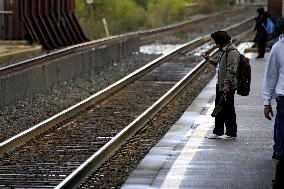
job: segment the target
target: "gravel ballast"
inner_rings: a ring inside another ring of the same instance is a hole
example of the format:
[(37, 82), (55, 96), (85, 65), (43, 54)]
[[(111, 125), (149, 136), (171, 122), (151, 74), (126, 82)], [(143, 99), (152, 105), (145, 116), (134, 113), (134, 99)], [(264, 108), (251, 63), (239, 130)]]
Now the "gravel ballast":
[[(92, 95), (111, 84), (137, 69), (159, 56), (160, 55), (143, 54), (138, 52), (134, 52), (131, 57), (122, 60), (118, 62), (114, 62), (110, 65), (99, 72), (90, 75), (86, 77), (63, 83), (59, 87), (49, 90), (43, 94), (37, 94), (32, 98), (28, 98), (14, 104), (3, 107), (0, 111), (0, 142), (1, 142), (31, 127), (69, 107)], [(186, 42), (203, 35), (208, 34), (221, 29), (238, 22), (242, 21), (255, 14), (253, 10), (248, 10), (246, 14), (242, 13), (233, 17), (229, 17), (223, 18), (218, 22), (213, 23), (209, 26), (208, 24), (192, 33), (188, 33), (183, 36), (167, 38), (167, 40), (163, 40), (164, 43), (171, 39), (171, 43), (183, 41)]]

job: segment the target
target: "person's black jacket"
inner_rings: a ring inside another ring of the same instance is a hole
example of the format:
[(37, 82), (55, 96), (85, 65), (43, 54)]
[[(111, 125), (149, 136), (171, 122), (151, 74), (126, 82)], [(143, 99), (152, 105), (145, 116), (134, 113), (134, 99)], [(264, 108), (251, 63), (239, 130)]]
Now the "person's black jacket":
[(265, 15), (261, 15), (255, 18), (256, 24), (254, 30), (255, 32), (256, 30), (256, 36), (255, 34), (254, 42), (267, 41), (268, 34), (267, 33), (264, 27), (262, 26), (265, 25), (265, 27), (267, 23), (267, 19)]

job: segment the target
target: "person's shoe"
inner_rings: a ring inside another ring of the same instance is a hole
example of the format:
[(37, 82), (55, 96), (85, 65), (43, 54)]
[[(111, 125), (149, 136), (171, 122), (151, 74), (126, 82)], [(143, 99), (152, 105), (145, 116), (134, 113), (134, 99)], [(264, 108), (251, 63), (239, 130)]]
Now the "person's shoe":
[(275, 179), (273, 179), (272, 182), (272, 189), (280, 189), (280, 185), (279, 185), (277, 180)]
[(206, 136), (206, 138), (211, 139), (217, 139), (221, 136), (214, 134), (210, 134)]
[(264, 56), (258, 56), (254, 59), (259, 59), (264, 58)]
[(274, 152), (272, 156), (273, 159), (280, 160), (280, 158), (281, 154), (276, 152)]
[(219, 139), (228, 140), (237, 139), (237, 137), (230, 136), (226, 135), (221, 135), (223, 136), (219, 136)]

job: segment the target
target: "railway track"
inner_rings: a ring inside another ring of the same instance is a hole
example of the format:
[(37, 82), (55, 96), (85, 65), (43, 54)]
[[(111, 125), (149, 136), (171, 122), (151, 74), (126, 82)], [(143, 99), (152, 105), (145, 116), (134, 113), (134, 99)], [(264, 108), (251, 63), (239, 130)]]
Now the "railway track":
[[(42, 65), (40, 63), (33, 67), (28, 67), (17, 74), (10, 70), (8, 75), (2, 75), (0, 85), (1, 90), (0, 97), (0, 106), (3, 107), (0, 111), (0, 143), (30, 127), (65, 109), (70, 106), (77, 103), (119, 79), (143, 65), (150, 60), (154, 59), (158, 55), (147, 55), (142, 53), (134, 54), (130, 57), (114, 61), (103, 67), (96, 66), (99, 62), (104, 62), (104, 58), (109, 54), (102, 53), (103, 57), (99, 59), (92, 55), (89, 58), (87, 55), (78, 53), (74, 49), (71, 54), (75, 56), (68, 55), (60, 57), (56, 60), (51, 58), (44, 61)], [(232, 22), (234, 23), (244, 18), (244, 14), (240, 17), (239, 9), (233, 13), (224, 14), (228, 17), (232, 17), (236, 16), (236, 18), (226, 19), (220, 23), (220, 16), (218, 13), (214, 18), (203, 18), (203, 21), (197, 20), (189, 23), (187, 32), (182, 32), (183, 36), (180, 40), (173, 34), (168, 37), (161, 37), (168, 40), (161, 40), (166, 43), (185, 43), (182, 41), (188, 41), (197, 36), (204, 34), (227, 25)], [(94, 71), (81, 77), (70, 80), (65, 78), (67, 76), (74, 76), (73, 73), (78, 73), (82, 66), (77, 66), (86, 61), (86, 65), (93, 65), (89, 69), (85, 68), (85, 72)], [(108, 72), (114, 73), (109, 77), (107, 76)], [(95, 54), (91, 47), (90, 54)], [(39, 58), (37, 61), (44, 60)]]
[(120, 43), (130, 38), (138, 38), (140, 45), (147, 44), (159, 39), (164, 40), (162, 39), (171, 35), (180, 35), (181, 32), (185, 32), (194, 31), (199, 27), (203, 25), (210, 24), (226, 17), (233, 17), (238, 14), (242, 13), (243, 9), (236, 9), (213, 14), (209, 16), (205, 16), (201, 18), (182, 22), (175, 24), (170, 25), (155, 29), (143, 31), (135, 32), (114, 36), (108, 38), (96, 40), (75, 45), (60, 49), (56, 49), (51, 51), (42, 52), (44, 53), (41, 55), (35, 55), (35, 57), (19, 60), (11, 62), (11, 65), (5, 66), (4, 67), (0, 65), (0, 76), (4, 76), (8, 74), (13, 73), (17, 71), (21, 71), (24, 69), (29, 69), (34, 66), (37, 66), (45, 64), (52, 60), (64, 57), (72, 54), (77, 53), (93, 50), (102, 46), (108, 45), (114, 43)]
[[(55, 114), (77, 103), (121, 78), (137, 69), (159, 55), (150, 55), (137, 52), (126, 58), (121, 57), (107, 64), (105, 60), (114, 50), (110, 47), (108, 53), (102, 52), (102, 57), (98, 58), (90, 46), (84, 54), (79, 51), (74, 50), (68, 55), (49, 59), (26, 69), (21, 70), (16, 73), (12, 71), (6, 75), (2, 75), (0, 81), (0, 86), (1, 90), (0, 97), (0, 143), (22, 131), (27, 129)], [(225, 14), (227, 18), (220, 22), (220, 14), (215, 15), (215, 18), (209, 17), (200, 20), (198, 19), (193, 22), (188, 22), (188, 30), (182, 33), (184, 37), (177, 41), (181, 35), (177, 36), (173, 34), (167, 37), (160, 33), (161, 39), (168, 38), (162, 43), (177, 43), (181, 44), (194, 38), (208, 33), (216, 29), (220, 29), (237, 22), (251, 14), (247, 14), (239, 15), (244, 11), (236, 10), (234, 12)], [(83, 62), (88, 62), (84, 65), (93, 65), (88, 68), (87, 66), (82, 72), (79, 71), (82, 67)], [(87, 73), (82, 76), (73, 78), (74, 73)], [(106, 50), (96, 46), (94, 49)], [(99, 62), (103, 63), (102, 67), (98, 66)], [(43, 60), (43, 59), (40, 58), (34, 62)], [(106, 75), (113, 73), (110, 77)]]
[[(197, 76), (201, 72), (203, 72), (207, 65), (202, 62), (197, 52), (213, 51), (213, 45), (208, 35), (190, 42), (182, 47), (167, 55), (161, 57), (151, 62), (145, 66), (121, 80), (67, 110), (0, 144), (0, 152), (1, 156), (0, 169), (0, 187), (52, 188), (58, 185), (58, 188), (68, 188), (73, 187), (93, 170), (94, 167), (98, 167), (109, 155), (129, 138), (137, 131), (152, 117)], [(251, 24), (252, 20), (248, 20), (227, 29), (230, 33), (234, 33), (235, 38), (240, 38), (239, 34), (246, 35), (249, 33), (248, 28), (251, 28)]]

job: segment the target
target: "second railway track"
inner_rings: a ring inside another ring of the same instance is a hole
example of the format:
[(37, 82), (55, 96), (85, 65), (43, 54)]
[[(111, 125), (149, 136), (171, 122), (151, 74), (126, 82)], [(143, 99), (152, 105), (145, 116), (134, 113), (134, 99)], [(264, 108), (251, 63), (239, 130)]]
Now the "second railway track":
[[(205, 42), (207, 47), (203, 51), (211, 50), (213, 44), (209, 41), (209, 35), (189, 44), (184, 45), (184, 47), (149, 64), (154, 66), (145, 66), (151, 69), (137, 71), (138, 76), (131, 75), (134, 78), (117, 88), (118, 83), (111, 86), (116, 89), (107, 95), (102, 97), (93, 105), (88, 105), (83, 108), (76, 111), (69, 116), (68, 120), (63, 120), (67, 117), (60, 118), (56, 125), (51, 125), (49, 129), (43, 129), (41, 134), (36, 136), (29, 136), (25, 139), (20, 139), (26, 135), (20, 135), (7, 142), (1, 143), (2, 147), (7, 144), (12, 145), (1, 151), (0, 176), (0, 186), (6, 187), (33, 188), (52, 188), (56, 186), (74, 171), (88, 174), (88, 171), (81, 171), (76, 169), (94, 154), (101, 150), (103, 146), (132, 124), (139, 118), (155, 104), (159, 107), (154, 112), (158, 111), (165, 104), (179, 91), (177, 83), (187, 85), (190, 80), (206, 67), (201, 61), (200, 57), (194, 55), (198, 46), (201, 52)], [(227, 29), (235, 36), (248, 31), (251, 26), (251, 20)], [(62, 186), (68, 188), (68, 182), (73, 183), (74, 177), (66, 179)], [(122, 141), (118, 142), (119, 146), (134, 133), (129, 133)], [(145, 120), (141, 122), (141, 126), (154, 114), (150, 114), (150, 117), (145, 116)], [(159, 98), (170, 98), (163, 101)], [(170, 97), (165, 97), (166, 92)], [(168, 93), (169, 90), (175, 93)], [(138, 127), (134, 132), (142, 127)], [(188, 74), (192, 71), (192, 75)], [(17, 144), (13, 144), (14, 140)], [(21, 144), (26, 140), (26, 143)], [(113, 146), (114, 149), (118, 148)], [(65, 112), (71, 112), (71, 110)]]
[[(139, 52), (135, 52), (128, 58), (121, 59), (120, 61), (114, 61), (108, 65), (104, 63), (104, 58), (98, 60), (96, 56), (92, 56), (88, 58), (83, 54), (78, 56), (71, 56), (69, 61), (62, 57), (57, 61), (50, 59), (48, 65), (44, 66), (40, 66), (25, 72), (19, 74), (1, 77), (1, 91), (0, 130), (0, 142), (1, 142), (22, 131), (38, 123), (80, 101), (100, 90), (143, 65), (158, 56), (156, 55), (149, 55)], [(178, 37), (173, 34), (167, 38), (168, 43), (183, 43), (194, 38), (205, 34), (216, 29), (220, 29), (245, 18), (253, 14), (234, 9), (236, 10), (224, 13), (222, 16), (226, 15), (224, 20), (220, 20), (220, 14), (207, 18), (188, 23), (189, 25), (188, 31), (182, 33), (183, 39), (172, 41)], [(96, 66), (94, 72), (72, 80), (67, 82), (63, 81), (66, 76), (71, 75), (75, 72), (78, 72), (77, 66), (82, 64), (86, 60), (88, 65), (97, 65), (98, 61), (105, 65), (102, 69)], [(58, 79), (63, 83), (58, 86)], [(9, 105), (4, 105), (10, 102), (13, 103)], [(66, 69), (66, 73), (61, 73)], [(155, 31), (156, 36), (159, 33)], [(43, 81), (44, 77), (48, 79)], [(71, 69), (74, 65), (76, 68)], [(108, 54), (102, 53), (104, 56)], [(56, 75), (59, 71), (60, 75)], [(32, 92), (36, 92), (35, 96)], [(52, 84), (51, 89), (48, 89)], [(74, 50), (73, 53), (78, 51)]]

